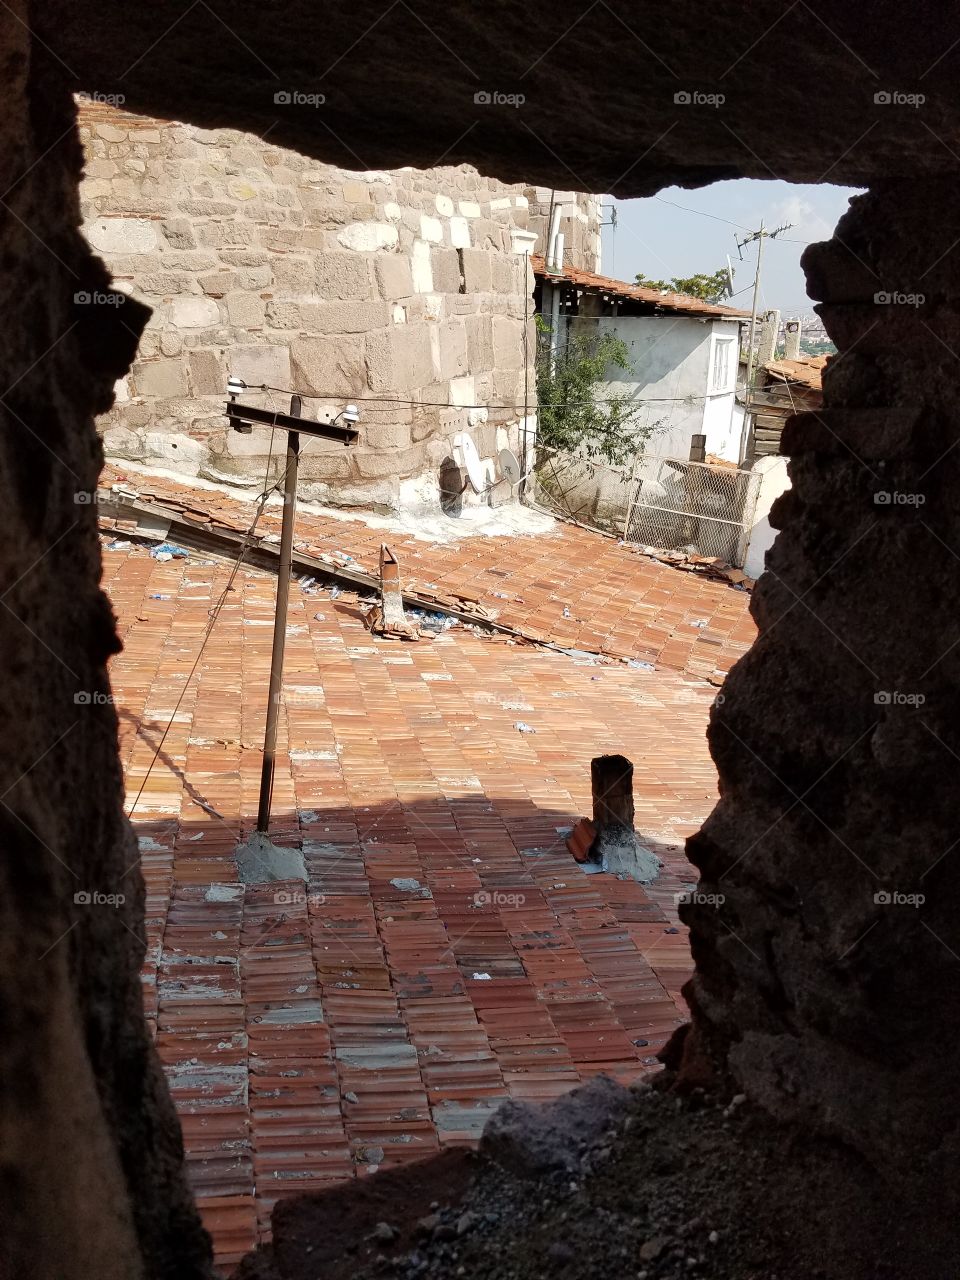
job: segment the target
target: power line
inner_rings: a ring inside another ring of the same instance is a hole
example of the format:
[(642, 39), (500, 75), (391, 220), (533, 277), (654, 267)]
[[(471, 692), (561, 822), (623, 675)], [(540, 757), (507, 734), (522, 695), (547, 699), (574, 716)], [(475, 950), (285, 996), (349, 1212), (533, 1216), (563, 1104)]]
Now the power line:
[[(449, 402), (424, 401), (392, 397), (362, 396), (344, 392), (328, 393), (309, 393), (264, 385), (247, 384), (247, 389), (251, 391), (274, 391), (288, 395), (300, 395), (303, 399), (340, 401), (350, 395), (352, 401), (402, 407), (435, 407), (460, 410), (481, 409), (499, 409), (515, 411), (521, 407), (514, 403), (456, 404)], [(692, 396), (650, 397), (631, 402), (642, 404), (690, 401), (710, 397)], [(620, 403), (623, 397), (596, 397), (588, 401), (570, 402), (570, 407), (609, 403)], [(539, 402), (533, 407), (540, 408)]]
[(681, 205), (657, 195), (652, 197), (660, 202), (689, 213), (708, 218), (717, 221), (744, 231), (750, 231), (751, 228), (736, 223), (728, 219), (686, 206)]
[[(717, 221), (744, 231), (749, 231), (752, 229), (723, 217), (681, 205), (655, 194), (652, 198), (680, 210)], [(797, 244), (806, 246), (817, 241), (802, 241), (793, 239), (781, 238), (779, 243), (786, 243)]]

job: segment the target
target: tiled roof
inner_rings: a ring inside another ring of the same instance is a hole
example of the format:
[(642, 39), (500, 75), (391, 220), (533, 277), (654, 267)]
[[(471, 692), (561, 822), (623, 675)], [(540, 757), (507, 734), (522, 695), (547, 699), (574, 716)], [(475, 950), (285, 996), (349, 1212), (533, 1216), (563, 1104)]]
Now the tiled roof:
[[(375, 575), (378, 571), (380, 545), (386, 536), (399, 557), (403, 587), (416, 591), (426, 603), (438, 598), (474, 605), (531, 639), (686, 671), (716, 682), (752, 643), (757, 631), (748, 611), (749, 595), (724, 584), (661, 564), (610, 537), (558, 522), (552, 534), (531, 536), (474, 536), (447, 543), (429, 542), (393, 532), (388, 535), (362, 521), (310, 513), (298, 508), (295, 546), (300, 550)], [(122, 482), (143, 497), (179, 511), (186, 522), (198, 530), (222, 528), (245, 533), (252, 517), (252, 502), (114, 465), (104, 468), (103, 485)], [(267, 505), (257, 531), (277, 543), (281, 520), (281, 507)]]
[(802, 358), (798, 360), (781, 360), (764, 363), (765, 371), (787, 382), (800, 384), (815, 390), (822, 390), (822, 371), (826, 365), (829, 357), (824, 355)]
[(676, 293), (663, 293), (655, 289), (588, 272), (566, 265), (560, 273), (547, 271), (545, 260), (542, 256), (534, 255), (530, 258), (537, 277), (550, 281), (562, 280), (586, 290), (590, 290), (654, 305), (658, 311), (719, 319), (750, 319), (750, 312), (718, 304), (714, 305), (690, 296)]
[[(353, 597), (292, 583), (272, 832), (276, 842), (302, 844), (310, 880), (251, 887), (238, 882), (233, 849), (254, 825), (277, 577), (265, 571), (240, 571), (134, 812), (147, 890), (144, 1000), (184, 1129), (189, 1172), (221, 1266), (228, 1267), (265, 1234), (275, 1199), (401, 1163), (446, 1146), (475, 1142), (486, 1118), (504, 1097), (546, 1099), (602, 1069), (628, 1080), (645, 1071), (681, 1016), (680, 985), (692, 968), (684, 929), (676, 922), (674, 894), (694, 878), (681, 846), (714, 804), (715, 776), (703, 733), (714, 689), (677, 673), (590, 662), (459, 628), (413, 644), (371, 638)], [(117, 612), (124, 649), (110, 664), (130, 804), (138, 793), (196, 656), (230, 566), (200, 553), (163, 562), (139, 546), (104, 548), (104, 584)], [(650, 888), (602, 874), (585, 875), (566, 848), (565, 833), (590, 807), (590, 757), (613, 749), (634, 761), (637, 829), (666, 862), (664, 876)], [(616, 589), (627, 608), (628, 575)]]

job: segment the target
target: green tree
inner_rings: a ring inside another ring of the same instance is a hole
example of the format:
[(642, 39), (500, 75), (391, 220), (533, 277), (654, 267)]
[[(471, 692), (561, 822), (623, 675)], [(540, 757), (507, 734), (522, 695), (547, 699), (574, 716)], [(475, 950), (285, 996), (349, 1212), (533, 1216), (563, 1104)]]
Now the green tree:
[(666, 281), (650, 279), (641, 272), (636, 275), (635, 280), (636, 284), (661, 292), (668, 291), (673, 291), (673, 287), (671, 283)]
[(728, 280), (726, 268), (721, 268), (711, 274), (699, 273), (689, 277), (675, 277), (669, 282), (647, 279), (641, 272), (636, 275), (636, 283), (660, 291), (671, 291), (688, 295), (710, 303), (718, 302), (726, 295)]
[(538, 315), (536, 371), (538, 402), (538, 445), (543, 452), (556, 451), (602, 460), (614, 466), (622, 466), (631, 461), (653, 429), (653, 425), (641, 426), (638, 421), (643, 412), (643, 403), (630, 398), (627, 393), (611, 394), (608, 385), (602, 398), (596, 396), (610, 368), (631, 369), (627, 345), (612, 333), (572, 329), (556, 351), (551, 351), (551, 328), (543, 317)]

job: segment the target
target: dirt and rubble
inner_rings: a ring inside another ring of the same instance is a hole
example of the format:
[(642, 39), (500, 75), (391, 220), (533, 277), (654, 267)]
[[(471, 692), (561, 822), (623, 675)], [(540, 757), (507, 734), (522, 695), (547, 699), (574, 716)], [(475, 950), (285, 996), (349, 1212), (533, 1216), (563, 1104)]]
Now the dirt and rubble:
[[(235, 1274), (237, 1280), (367, 1280), (465, 1277), (478, 1280), (681, 1280), (948, 1280), (942, 1259), (955, 1253), (956, 1231), (952, 1217), (931, 1199), (898, 1203), (895, 1188), (848, 1147), (774, 1121), (739, 1095), (713, 1096), (700, 1092), (681, 1098), (645, 1083), (624, 1090), (608, 1080), (606, 1097), (592, 1098), (585, 1126), (563, 1116), (565, 1142), (551, 1143), (542, 1126), (515, 1115), (512, 1134), (481, 1146), (481, 1155), (454, 1152), (349, 1189), (281, 1203), (274, 1217), (274, 1243), (251, 1255)], [(604, 1091), (603, 1081), (594, 1081), (578, 1093)]]

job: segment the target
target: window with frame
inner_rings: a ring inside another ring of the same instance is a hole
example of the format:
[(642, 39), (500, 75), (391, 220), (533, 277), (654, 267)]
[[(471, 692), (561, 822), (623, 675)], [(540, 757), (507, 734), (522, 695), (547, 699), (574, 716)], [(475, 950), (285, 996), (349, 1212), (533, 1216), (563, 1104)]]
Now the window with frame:
[(723, 392), (729, 389), (732, 381), (732, 369), (734, 350), (734, 338), (717, 338), (714, 345), (711, 390), (715, 393)]

